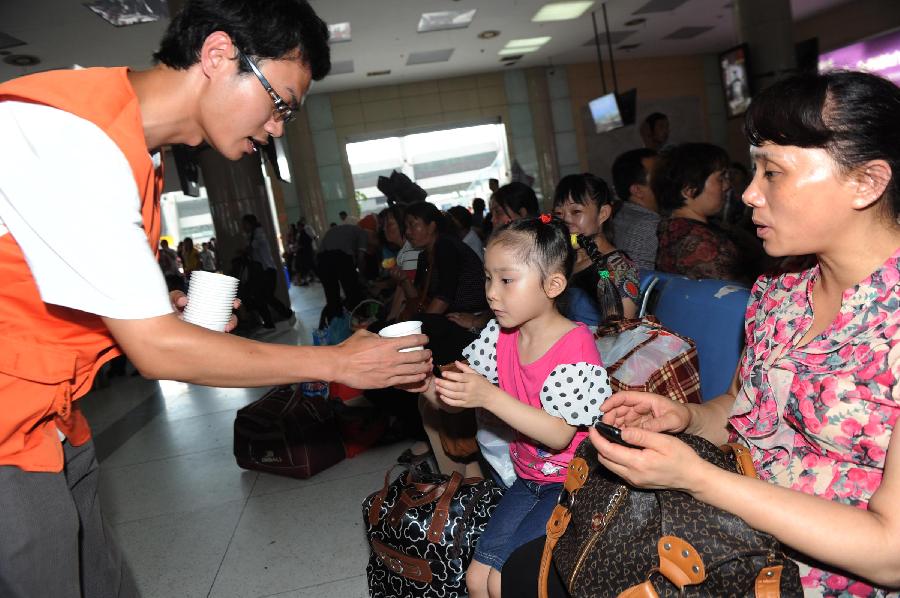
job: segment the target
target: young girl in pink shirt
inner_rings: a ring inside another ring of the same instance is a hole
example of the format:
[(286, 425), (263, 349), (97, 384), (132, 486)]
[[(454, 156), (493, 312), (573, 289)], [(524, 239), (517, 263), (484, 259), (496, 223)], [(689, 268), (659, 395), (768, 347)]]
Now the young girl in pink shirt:
[(565, 224), (546, 215), (537, 218), (515, 221), (496, 232), (487, 244), (485, 261), (487, 299), (496, 317), (463, 353), (469, 363), (456, 362), (461, 372), (446, 372), (425, 395), (446, 409), (479, 408), (489, 411), (517, 432), (509, 452), (518, 478), (505, 495), (481, 537), (467, 575), (467, 584), (471, 598), (500, 597), (500, 570), (512, 550), (544, 534), (546, 523), (558, 499), (574, 450), (587, 434), (583, 429), (601, 417), (600, 405), (612, 393), (591, 332), (584, 324), (573, 323), (559, 313), (556, 303), (566, 288), (574, 258)]

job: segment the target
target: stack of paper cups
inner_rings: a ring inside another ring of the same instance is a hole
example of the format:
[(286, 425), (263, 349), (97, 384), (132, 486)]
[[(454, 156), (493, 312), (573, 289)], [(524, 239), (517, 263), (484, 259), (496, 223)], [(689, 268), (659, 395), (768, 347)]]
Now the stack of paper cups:
[[(403, 321), (384, 328), (379, 332), (379, 336), (386, 338), (395, 338), (422, 333), (422, 321)], [(410, 352), (424, 349), (423, 345), (400, 350), (400, 352)]]
[(237, 293), (239, 280), (230, 276), (202, 271), (194, 271), (191, 275), (188, 294), (188, 303), (183, 313), (184, 321), (216, 331), (222, 331), (231, 318), (233, 311), (233, 303)]

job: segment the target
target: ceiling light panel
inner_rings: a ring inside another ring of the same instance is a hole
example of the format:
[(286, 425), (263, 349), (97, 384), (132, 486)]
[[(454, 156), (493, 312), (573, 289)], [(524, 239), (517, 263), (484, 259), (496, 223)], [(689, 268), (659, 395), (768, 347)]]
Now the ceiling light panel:
[(552, 2), (545, 5), (532, 17), (532, 22), (547, 22), (577, 19), (593, 5), (593, 0), (581, 0), (575, 1)]
[(447, 62), (453, 54), (454, 49), (450, 49), (436, 50), (410, 53), (407, 60), (406, 65), (428, 64), (432, 63)]
[(420, 19), (417, 29), (419, 33), (454, 29), (467, 28), (471, 23), (475, 15), (477, 9), (473, 9), (466, 11), (446, 11), (423, 13)]
[(530, 53), (534, 52), (540, 49), (540, 46), (531, 46), (533, 47), (528, 47), (506, 48), (502, 49), (497, 53), (501, 56), (512, 56), (521, 54)]
[(545, 37), (525, 38), (515, 39), (508, 41), (505, 47), (509, 49), (513, 48), (530, 47), (541, 47), (553, 38), (546, 36)]
[(344, 22), (340, 23), (332, 23), (328, 25), (329, 33), (329, 42), (331, 44), (351, 41), (352, 37), (351, 26), (350, 22)]

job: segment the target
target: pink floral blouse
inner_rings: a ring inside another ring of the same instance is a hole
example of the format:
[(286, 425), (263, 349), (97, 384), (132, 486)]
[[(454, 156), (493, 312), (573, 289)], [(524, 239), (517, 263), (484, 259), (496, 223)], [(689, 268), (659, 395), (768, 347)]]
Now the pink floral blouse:
[[(900, 411), (900, 248), (881, 267), (855, 287), (845, 291), (838, 317), (823, 333), (802, 347), (799, 343), (813, 322), (811, 291), (820, 271), (817, 266), (803, 272), (759, 279), (754, 286), (746, 314), (746, 348), (740, 372), (743, 383), (729, 419), (737, 438), (749, 446), (760, 477), (773, 483), (863, 509), (881, 483), (889, 441)], [(843, 597), (898, 597), (898, 593), (800, 562), (802, 581), (808, 595)]]

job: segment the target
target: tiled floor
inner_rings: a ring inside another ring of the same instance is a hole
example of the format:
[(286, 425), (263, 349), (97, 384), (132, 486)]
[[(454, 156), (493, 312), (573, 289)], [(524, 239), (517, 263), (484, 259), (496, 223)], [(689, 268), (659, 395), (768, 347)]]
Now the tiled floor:
[[(345, 461), (306, 481), (239, 470), (232, 455), (232, 426), (236, 409), (258, 398), (266, 389), (215, 389), (174, 382), (151, 382), (135, 376), (112, 379), (109, 386), (85, 396), (83, 406), (92, 424), (101, 465), (101, 493), (106, 519), (112, 524), (145, 598), (229, 597), (353, 598), (366, 596), (365, 566), (368, 554), (362, 526), (361, 501), (382, 484), (384, 473), (404, 447), (400, 445), (381, 447)], [(292, 330), (285, 322), (261, 339), (285, 343), (309, 343), (309, 331), (316, 325), (323, 302), (321, 286), (291, 288), (291, 299), (299, 321)]]

